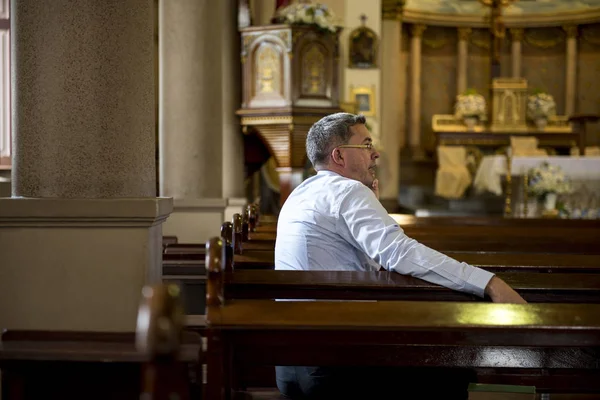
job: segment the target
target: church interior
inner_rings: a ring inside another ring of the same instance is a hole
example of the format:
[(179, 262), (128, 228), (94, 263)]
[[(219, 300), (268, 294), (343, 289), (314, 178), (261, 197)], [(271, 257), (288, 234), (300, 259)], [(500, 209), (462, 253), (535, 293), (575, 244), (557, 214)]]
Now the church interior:
[[(283, 399), (275, 384), (275, 365), (382, 366), (431, 373), (447, 369), (470, 376), (463, 399), (600, 399), (600, 79), (600, 0), (104, 0), (0, 0), (0, 400), (49, 398), (132, 399)], [(407, 236), (458, 261), (492, 272), (510, 285), (529, 304), (502, 304), (391, 271), (277, 271), (274, 252), (280, 209), (297, 186), (317, 173), (305, 153), (308, 130), (323, 117), (340, 112), (364, 115), (377, 153), (378, 200)], [(403, 383), (404, 398), (429, 399), (425, 381)]]

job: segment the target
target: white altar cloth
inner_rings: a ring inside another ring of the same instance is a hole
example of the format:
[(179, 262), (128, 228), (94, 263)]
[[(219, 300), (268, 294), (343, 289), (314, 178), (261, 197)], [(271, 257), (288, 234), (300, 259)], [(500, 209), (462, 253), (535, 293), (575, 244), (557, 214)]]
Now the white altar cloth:
[[(559, 156), (540, 156), (538, 157), (516, 157), (512, 158), (511, 167), (511, 175), (517, 176), (523, 175), (532, 168), (539, 166), (541, 163), (546, 162), (550, 164), (560, 166), (568, 177), (573, 180), (591, 181), (596, 180), (600, 181), (600, 157), (581, 157)], [(502, 176), (506, 174), (506, 156), (502, 155), (495, 155), (493, 156), (484, 156), (478, 168), (473, 184), (477, 193), (482, 193), (488, 191), (497, 195), (502, 195)]]

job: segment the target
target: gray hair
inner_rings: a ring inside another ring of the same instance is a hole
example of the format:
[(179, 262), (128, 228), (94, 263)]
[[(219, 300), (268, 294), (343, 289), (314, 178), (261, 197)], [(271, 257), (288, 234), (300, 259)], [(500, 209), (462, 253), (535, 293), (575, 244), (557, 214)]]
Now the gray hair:
[(306, 142), (306, 152), (309, 159), (315, 168), (320, 165), (325, 164), (332, 149), (337, 146), (348, 143), (351, 136), (350, 127), (359, 124), (365, 124), (366, 120), (364, 116), (341, 112), (329, 115), (319, 120), (312, 126), (308, 132)]

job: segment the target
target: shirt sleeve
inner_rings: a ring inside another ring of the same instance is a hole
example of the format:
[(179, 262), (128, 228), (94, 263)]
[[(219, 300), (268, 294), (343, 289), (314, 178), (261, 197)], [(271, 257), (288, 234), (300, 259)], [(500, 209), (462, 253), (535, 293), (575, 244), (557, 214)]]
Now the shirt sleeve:
[(370, 189), (361, 183), (353, 184), (340, 203), (339, 217), (337, 229), (339, 234), (378, 263), (387, 270), (409, 275), (455, 290), (469, 293), (484, 297), (484, 289), (494, 274), (487, 271), (453, 259), (418, 242), (408, 237), (396, 222), (387, 212)]

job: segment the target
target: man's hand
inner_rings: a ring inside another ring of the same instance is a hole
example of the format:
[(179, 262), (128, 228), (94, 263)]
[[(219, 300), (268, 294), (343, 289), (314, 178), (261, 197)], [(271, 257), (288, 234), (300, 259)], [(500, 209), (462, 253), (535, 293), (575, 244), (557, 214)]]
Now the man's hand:
[(371, 188), (373, 192), (374, 192), (377, 199), (379, 199), (379, 188), (378, 183), (379, 185), (378, 179), (374, 179), (373, 183)]
[(498, 303), (526, 304), (527, 302), (505, 282), (496, 276), (494, 276), (489, 282), (485, 289), (485, 293), (490, 296), (493, 302)]

